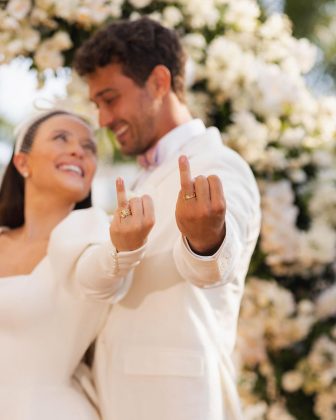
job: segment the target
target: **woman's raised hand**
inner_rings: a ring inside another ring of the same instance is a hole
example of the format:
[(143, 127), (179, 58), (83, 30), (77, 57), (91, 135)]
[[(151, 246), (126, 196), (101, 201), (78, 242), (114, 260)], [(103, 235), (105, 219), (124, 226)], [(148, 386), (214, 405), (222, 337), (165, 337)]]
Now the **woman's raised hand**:
[(124, 182), (120, 177), (116, 181), (117, 203), (118, 205), (115, 211), (113, 219), (110, 226), (110, 236), (113, 244), (118, 252), (127, 251), (131, 251), (141, 247), (146, 242), (148, 235), (153, 227), (155, 222), (153, 201), (150, 196), (146, 195), (139, 197), (135, 197), (128, 200), (125, 189)]

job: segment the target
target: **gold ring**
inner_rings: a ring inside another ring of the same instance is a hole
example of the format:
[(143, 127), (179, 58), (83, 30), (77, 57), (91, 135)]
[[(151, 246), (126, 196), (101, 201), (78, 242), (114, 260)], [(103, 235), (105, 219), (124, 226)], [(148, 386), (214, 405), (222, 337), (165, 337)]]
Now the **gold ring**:
[(131, 215), (132, 215), (131, 210), (128, 208), (123, 208), (125, 209), (121, 209), (120, 212), (120, 216), (121, 218), (125, 218)]
[(186, 194), (184, 194), (184, 198), (185, 200), (189, 200), (195, 198), (196, 198), (196, 193), (194, 192), (191, 194), (184, 193)]

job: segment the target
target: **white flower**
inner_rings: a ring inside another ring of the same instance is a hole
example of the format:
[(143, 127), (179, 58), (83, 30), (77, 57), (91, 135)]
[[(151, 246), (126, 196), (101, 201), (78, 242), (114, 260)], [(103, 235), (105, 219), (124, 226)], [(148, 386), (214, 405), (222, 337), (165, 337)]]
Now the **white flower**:
[(37, 7), (47, 11), (51, 9), (52, 9), (56, 2), (56, 1), (60, 1), (58, 0), (36, 0), (34, 1), (35, 7)]
[(305, 316), (314, 314), (315, 310), (315, 307), (313, 302), (308, 300), (303, 300), (299, 302), (297, 308), (300, 315)]
[(229, 145), (234, 147), (249, 163), (253, 163), (257, 161), (262, 153), (267, 143), (268, 135), (267, 127), (263, 124), (257, 121), (253, 113), (245, 111), (246, 112), (234, 113), (232, 119), (234, 123), (228, 127), (226, 137)]
[(324, 335), (318, 338), (314, 344), (312, 349), (307, 358), (307, 361), (310, 368), (318, 377), (314, 390), (321, 389), (327, 389), (333, 382), (336, 378), (336, 343), (328, 337)]
[(324, 319), (336, 315), (336, 284), (334, 284), (319, 295), (316, 301), (316, 313), (318, 318), (320, 319)]
[(34, 7), (30, 16), (30, 21), (31, 25), (36, 26), (42, 25), (49, 28), (53, 29), (57, 29), (57, 25), (56, 21), (52, 20), (49, 15), (49, 13), (45, 10), (39, 7)]
[(319, 220), (314, 220), (312, 226), (308, 231), (300, 233), (300, 238), (299, 257), (302, 264), (308, 269), (318, 272), (321, 266), (330, 263), (334, 261), (336, 257), (336, 233), (326, 224)]
[(187, 100), (188, 106), (191, 112), (194, 117), (202, 119), (205, 123), (205, 124), (209, 123), (210, 125), (209, 115), (212, 109), (212, 104), (211, 99), (207, 93), (201, 92), (195, 92), (187, 91)]
[(319, 150), (314, 150), (312, 156), (312, 162), (316, 165), (322, 167), (327, 167), (332, 165), (333, 159), (333, 158), (330, 152), (326, 150), (321, 149), (323, 150), (317, 149)]
[(336, 417), (336, 386), (334, 386), (322, 393), (319, 393), (316, 397), (314, 406), (314, 410), (317, 416), (322, 420), (334, 420)]
[(70, 37), (68, 33), (64, 31), (59, 31), (50, 39), (52, 47), (56, 49), (57, 50), (66, 50), (72, 47), (72, 42)]
[[(267, 349), (265, 335), (265, 325), (262, 314), (254, 313), (253, 317), (249, 318), (247, 314), (249, 306), (252, 306), (252, 303), (248, 301), (249, 297), (247, 296), (243, 302), (242, 310), (244, 314), (240, 317), (237, 341), (237, 351), (245, 366), (249, 366), (253, 367), (267, 360)], [(253, 313), (258, 309), (253, 306)]]
[(267, 65), (260, 63), (257, 67), (256, 95), (255, 98), (254, 109), (261, 114), (266, 116), (271, 115), (280, 115), (287, 112), (288, 109), (300, 100), (300, 89), (298, 84), (298, 80), (294, 80), (285, 73), (281, 71), (277, 65)]
[(302, 127), (289, 127), (281, 134), (279, 142), (282, 145), (289, 148), (297, 147), (301, 146), (303, 140), (306, 133)]
[(316, 218), (319, 218), (330, 224), (331, 226), (336, 227), (336, 177), (330, 180), (322, 178), (323, 174), (321, 173), (315, 183), (313, 191), (312, 197), (309, 203), (309, 210), (312, 216)]
[(248, 0), (241, 0), (239, 1), (232, 1), (228, 3), (228, 7), (225, 11), (224, 18), (224, 22), (234, 26), (235, 30), (247, 32), (251, 32), (254, 31), (258, 23), (258, 19), (260, 15), (260, 10), (258, 6), (254, 1)]
[(306, 73), (311, 70), (316, 61), (317, 53), (317, 47), (310, 42), (304, 38), (297, 40), (294, 38), (290, 38), (291, 40), (289, 48), (289, 51), (295, 59), (302, 73)]
[(287, 16), (281, 14), (273, 13), (260, 27), (259, 32), (262, 37), (268, 39), (277, 39), (281, 38), (285, 34), (289, 34), (291, 31), (291, 25), (289, 20)]
[(297, 371), (290, 371), (285, 373), (282, 377), (282, 386), (285, 391), (290, 392), (294, 392), (300, 389), (304, 381), (304, 378), (301, 372)]
[(77, 73), (73, 71), (67, 85), (67, 96), (63, 99), (57, 99), (56, 105), (62, 108), (78, 114), (82, 116), (89, 121), (91, 125), (97, 129), (99, 127), (98, 120), (98, 116), (97, 107), (93, 103), (89, 101), (89, 96), (88, 87), (86, 83), (79, 77)]
[(1, 21), (0, 26), (3, 31), (14, 31), (19, 29), (20, 25), (19, 21), (13, 17), (4, 15), (3, 17), (0, 16)]
[(105, 6), (106, 8), (106, 14), (105, 18), (108, 16), (114, 17), (116, 18), (120, 18), (122, 14), (122, 6), (124, 2), (124, 0), (113, 0), (111, 3), (111, 1)]
[(208, 84), (210, 90), (215, 92), (220, 102), (227, 98), (239, 95), (243, 86), (248, 83), (254, 78), (255, 72), (253, 58), (251, 54), (245, 53), (241, 50), (237, 44), (223, 37), (217, 37), (209, 44), (205, 71)]
[(152, 1), (153, 0), (129, 0), (129, 3), (136, 8), (140, 9), (145, 7), (149, 5)]
[[(287, 159), (283, 150), (273, 147), (269, 147), (263, 151), (263, 152), (259, 157), (257, 161), (254, 165), (255, 169), (259, 172), (266, 172), (273, 173), (277, 170), (282, 170), (286, 168), (287, 164)], [(268, 137), (271, 138), (271, 136)]]
[(261, 246), (266, 255), (266, 261), (276, 273), (281, 273), (286, 272), (290, 265), (296, 263), (298, 258), (298, 252), (300, 241), (300, 235), (295, 225), (298, 211), (294, 204), (294, 195), (290, 183), (285, 180), (274, 183), (267, 183), (262, 186), (262, 207), (263, 213), (261, 233)]
[(7, 12), (13, 17), (18, 20), (21, 20), (25, 18), (30, 10), (32, 5), (30, 0), (9, 0), (9, 1), (6, 8)]
[(40, 70), (44, 70), (49, 68), (52, 69), (56, 69), (62, 66), (64, 61), (63, 57), (59, 50), (52, 48), (52, 41), (49, 40), (42, 43), (38, 48), (35, 53), (34, 58), (37, 65)]
[(203, 35), (202, 34), (194, 33), (190, 33), (192, 34), (187, 34), (182, 40), (183, 45), (187, 52), (193, 61), (197, 62), (201, 62), (204, 57), (205, 53), (206, 41)]
[(162, 17), (162, 22), (168, 26), (173, 28), (179, 24), (183, 21), (183, 16), (180, 10), (176, 7), (172, 6), (168, 6), (163, 10)]
[(22, 52), (24, 48), (24, 44), (22, 39), (15, 39), (11, 41), (6, 45), (6, 51), (10, 56), (10, 58), (14, 57), (18, 55)]
[(37, 31), (33, 29), (28, 26), (24, 26), (21, 28), (20, 35), (22, 37), (23, 43), (23, 48), (27, 51), (34, 51), (37, 47), (40, 41), (40, 33)]
[(58, 0), (54, 2), (55, 10), (55, 15), (61, 17), (66, 20), (70, 21), (70, 22), (75, 20), (75, 15), (76, 17), (77, 10), (80, 6), (80, 0)]
[(286, 409), (284, 405), (280, 403), (275, 403), (270, 406), (270, 407), (267, 414), (267, 420), (296, 420)]
[(210, 28), (214, 28), (219, 18), (219, 12), (213, 0), (206, 0), (208, 1), (200, 0), (195, 0), (191, 1), (187, 0), (183, 0), (183, 4), (182, 7), (186, 14), (189, 18), (191, 26), (195, 29), (199, 29), (207, 25)]
[(259, 420), (263, 419), (265, 414), (266, 414), (267, 408), (267, 404), (264, 402), (260, 402), (256, 404), (254, 403), (244, 408), (244, 420)]
[(304, 170), (300, 169), (289, 169), (287, 173), (288, 173), (289, 178), (291, 179), (293, 183), (300, 184), (304, 183), (307, 180), (307, 176)]

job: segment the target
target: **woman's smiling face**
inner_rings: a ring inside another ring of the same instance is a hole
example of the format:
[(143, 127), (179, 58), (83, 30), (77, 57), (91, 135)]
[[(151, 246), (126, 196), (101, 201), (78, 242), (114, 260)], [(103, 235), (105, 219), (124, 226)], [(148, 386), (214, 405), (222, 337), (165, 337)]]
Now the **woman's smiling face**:
[(96, 143), (91, 128), (80, 119), (75, 116), (66, 114), (61, 114), (50, 117), (39, 126), (35, 134), (31, 149), (27, 154), (27, 169), (29, 173), (27, 181), (40, 192), (44, 190), (62, 195), (74, 203), (79, 202), (88, 196), (96, 169), (97, 163)]

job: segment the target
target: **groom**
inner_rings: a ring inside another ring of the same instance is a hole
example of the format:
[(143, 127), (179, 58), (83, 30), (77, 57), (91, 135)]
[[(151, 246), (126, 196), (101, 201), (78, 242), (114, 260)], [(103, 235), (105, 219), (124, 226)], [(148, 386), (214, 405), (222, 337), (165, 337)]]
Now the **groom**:
[[(176, 33), (147, 18), (141, 18), (135, 21), (122, 21), (114, 23), (99, 31), (78, 50), (74, 67), (88, 82), (91, 100), (98, 106), (100, 124), (113, 130), (124, 154), (136, 156), (143, 167), (135, 187), (137, 194), (149, 194), (154, 200), (156, 222), (148, 241), (145, 258), (134, 271), (133, 284), (127, 296), (119, 303), (113, 306), (107, 323), (98, 340), (95, 361), (95, 377), (103, 418), (109, 420), (239, 420), (241, 416), (231, 357), (235, 342), (239, 308), (244, 286), (244, 280), (259, 231), (260, 219), (259, 196), (255, 181), (247, 164), (234, 152), (223, 145), (217, 128), (206, 128), (201, 120), (193, 119), (185, 102), (184, 87), (185, 54)], [(120, 209), (123, 224), (132, 216), (127, 207)]]

